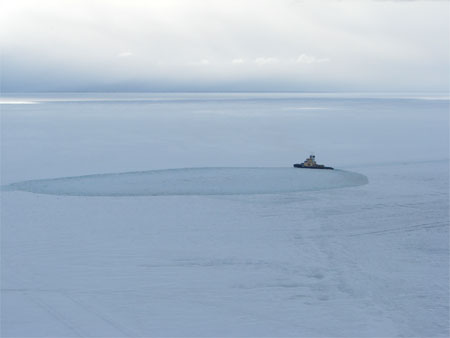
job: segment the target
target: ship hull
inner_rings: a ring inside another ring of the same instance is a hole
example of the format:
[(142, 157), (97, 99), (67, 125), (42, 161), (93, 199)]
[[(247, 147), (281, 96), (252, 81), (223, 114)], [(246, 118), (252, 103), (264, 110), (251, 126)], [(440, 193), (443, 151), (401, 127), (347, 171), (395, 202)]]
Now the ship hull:
[(295, 164), (292, 166), (296, 168), (313, 169), (324, 169), (333, 170), (335, 169), (331, 167), (321, 166), (311, 167), (305, 166), (302, 164)]

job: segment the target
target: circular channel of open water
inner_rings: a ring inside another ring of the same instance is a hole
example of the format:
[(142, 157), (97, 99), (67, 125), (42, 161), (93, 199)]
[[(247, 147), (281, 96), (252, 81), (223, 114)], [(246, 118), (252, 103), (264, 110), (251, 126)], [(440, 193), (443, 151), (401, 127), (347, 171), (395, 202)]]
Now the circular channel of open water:
[(44, 194), (78, 196), (139, 196), (184, 195), (227, 195), (250, 194), (269, 194), (308, 191), (358, 186), (368, 183), (367, 177), (357, 173), (340, 170), (323, 170), (288, 168), (186, 168), (182, 169), (153, 170), (149, 171), (103, 174), (26, 181), (14, 183), (4, 187), (8, 190), (16, 190)]

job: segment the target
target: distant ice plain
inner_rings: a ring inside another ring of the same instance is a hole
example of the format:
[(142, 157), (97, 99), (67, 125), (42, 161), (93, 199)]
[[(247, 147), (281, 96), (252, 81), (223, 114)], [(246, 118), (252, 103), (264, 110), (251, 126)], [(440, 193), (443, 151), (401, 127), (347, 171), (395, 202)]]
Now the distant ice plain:
[(2, 185), (22, 181), (94, 174), (188, 167), (290, 167), (314, 150), (320, 163), (367, 175), (370, 184), (329, 190), (280, 192), (264, 195), (126, 196), (81, 196), (45, 195), (19, 191), (2, 191), (1, 245), (2, 336), (75, 336), (102, 337), (121, 336), (449, 336), (449, 263), (448, 100), (428, 94), (401, 98), (346, 95), (302, 95), (288, 94), (117, 94), (122, 100), (111, 100), (112, 94), (83, 98), (83, 94), (54, 95), (49, 100), (44, 97), (12, 98), (41, 103), (2, 105)]

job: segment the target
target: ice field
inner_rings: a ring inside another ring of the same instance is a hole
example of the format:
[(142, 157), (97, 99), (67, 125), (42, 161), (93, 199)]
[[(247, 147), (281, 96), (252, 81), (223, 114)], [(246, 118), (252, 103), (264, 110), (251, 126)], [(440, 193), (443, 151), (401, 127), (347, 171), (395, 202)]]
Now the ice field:
[(319, 170), (288, 168), (182, 168), (180, 169), (158, 170), (136, 172), (92, 175), (20, 182), (5, 186), (4, 189), (26, 191), (37, 193), (46, 194), (76, 196), (151, 196), (174, 195), (227, 195), (268, 194), (319, 190), (356, 186), (368, 183), (366, 176), (351, 172), (339, 170)]
[[(1, 223), (1, 335), (7, 337), (292, 336), (371, 336), (444, 336), (449, 336), (449, 224), (448, 99), (440, 95), (282, 94), (79, 94), (11, 95), (1, 107), (2, 160)], [(291, 168), (314, 151), (318, 162), (338, 168), (334, 171)]]

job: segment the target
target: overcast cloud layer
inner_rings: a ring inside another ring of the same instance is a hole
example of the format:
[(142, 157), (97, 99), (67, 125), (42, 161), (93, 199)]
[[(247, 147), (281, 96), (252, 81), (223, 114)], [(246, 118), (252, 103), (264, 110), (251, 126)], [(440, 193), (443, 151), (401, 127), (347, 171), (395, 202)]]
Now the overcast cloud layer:
[(206, 1), (185, 0), (175, 1), (92, 1), (41, 0), (37, 1), (3, 0), (1, 14), (2, 90), (10, 91), (270, 91), (447, 91), (449, 86), (449, 1), (444, 1), (234, 1), (230, 0)]

